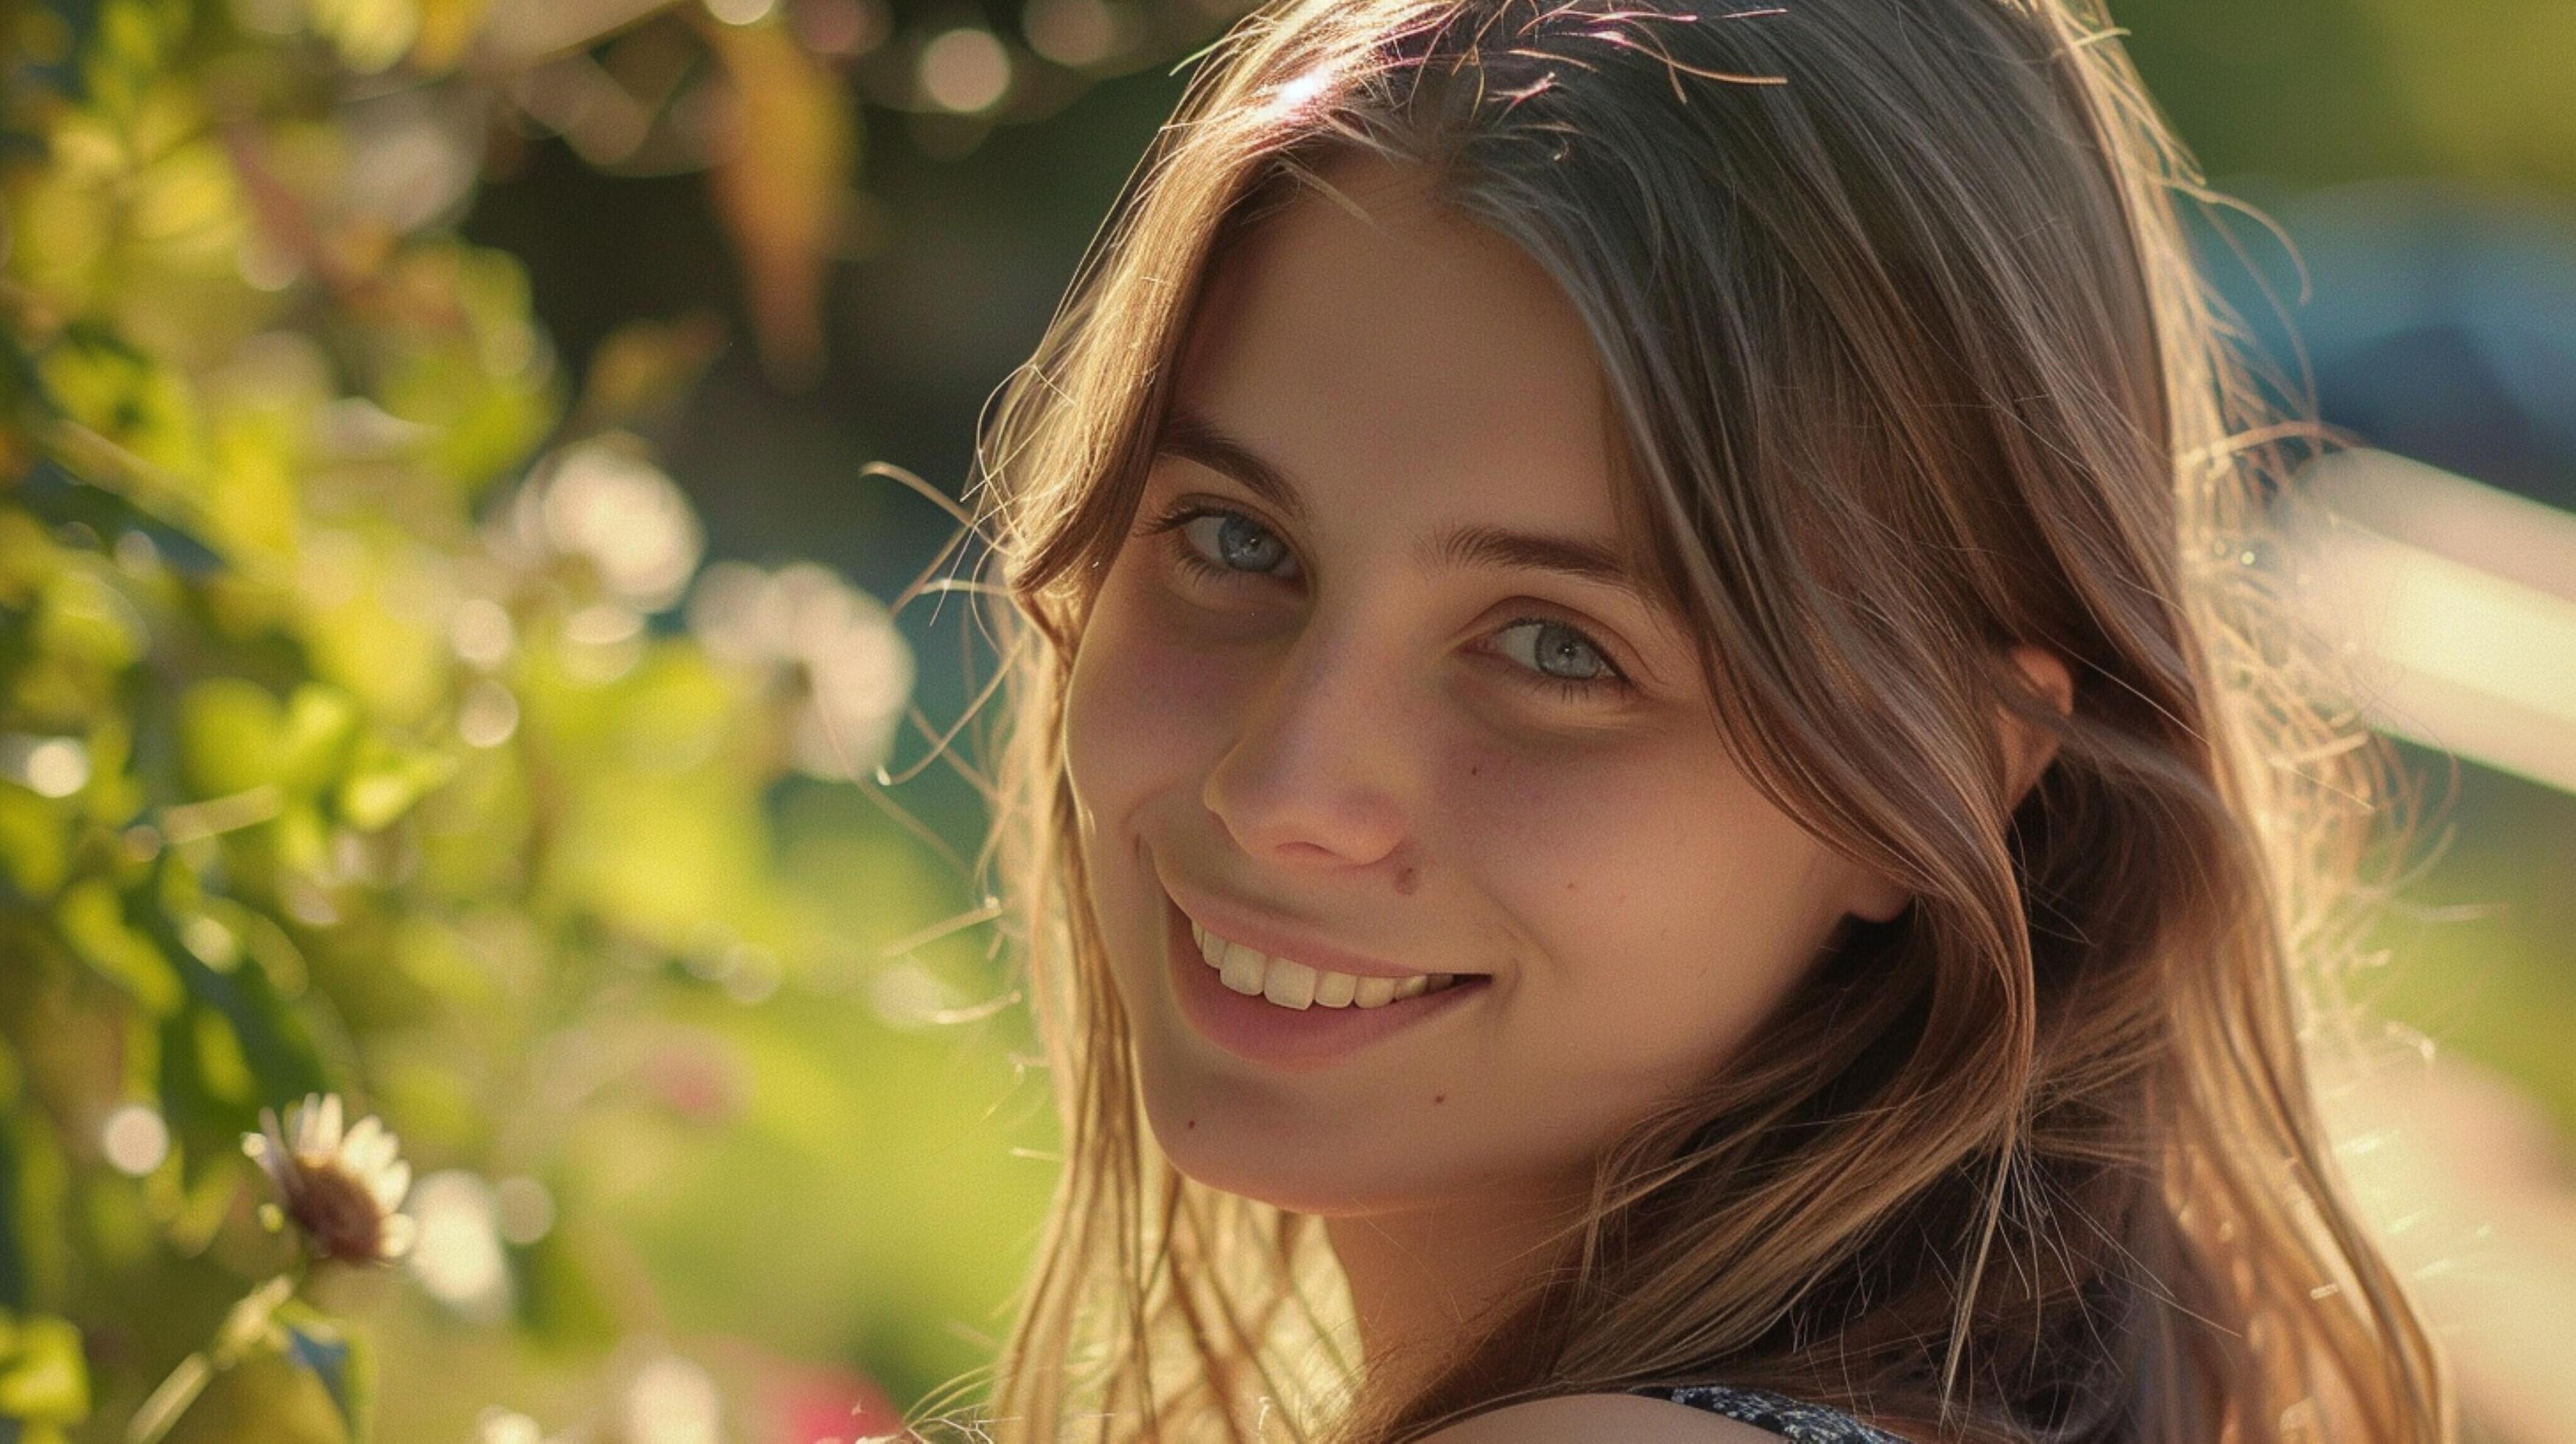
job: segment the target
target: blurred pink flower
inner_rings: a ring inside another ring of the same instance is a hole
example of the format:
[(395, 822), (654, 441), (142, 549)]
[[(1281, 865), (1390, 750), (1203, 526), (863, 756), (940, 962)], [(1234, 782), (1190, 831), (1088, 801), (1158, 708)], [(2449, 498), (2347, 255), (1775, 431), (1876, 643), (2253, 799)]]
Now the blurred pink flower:
[(764, 1412), (775, 1421), (775, 1444), (831, 1444), (895, 1432), (900, 1428), (899, 1412), (888, 1395), (872, 1381), (859, 1374), (833, 1366), (779, 1361), (770, 1366), (763, 1389)]

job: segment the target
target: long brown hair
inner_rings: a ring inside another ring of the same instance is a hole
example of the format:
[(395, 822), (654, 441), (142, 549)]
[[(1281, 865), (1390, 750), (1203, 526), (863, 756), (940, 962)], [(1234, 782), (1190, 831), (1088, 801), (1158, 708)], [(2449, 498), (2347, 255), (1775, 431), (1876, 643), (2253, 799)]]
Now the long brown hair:
[[(1703, 11), (1638, 0), (1299, 0), (1256, 12), (1212, 51), (1116, 203), (1035, 355), (1003, 388), (980, 441), (979, 515), (1000, 557), (1007, 735), (990, 847), (1046, 1050), (1068, 1160), (983, 1426), (999, 1439), (1399, 1438), (1514, 1398), (1691, 1382), (1754, 1384), (1975, 1440), (2449, 1439), (2448, 1376), (2403, 1290), (2346, 1201), (2312, 1104), (2301, 1033), (2333, 1012), (2339, 924), (2389, 770), (2252, 566), (2295, 432), (2261, 407), (2189, 257), (2176, 201), (2205, 195), (2089, 0), (1796, 0)], [(1139, 1106), (1129, 1036), (1086, 897), (1059, 745), (1067, 677), (1098, 579), (1126, 533), (1193, 304), (1213, 261), (1341, 151), (1424, 166), (1447, 203), (1519, 244), (1560, 284), (1592, 332), (1617, 410), (1622, 517), (1703, 641), (1702, 664), (1731, 753), (1770, 798), (1824, 840), (1904, 882), (1914, 901), (1891, 922), (1849, 926), (1731, 1067), (1605, 1147), (1589, 1212), (1518, 1298), (1428, 1386), (1396, 1395), (1344, 1356), (1337, 1277), (1314, 1220), (1194, 1184), (1161, 1156)], [(2005, 708), (2057, 738), (2055, 763), (2015, 806), (1995, 722)], [(2074, 712), (2061, 718), (2000, 657), (2007, 643), (2043, 645), (2075, 673)]]

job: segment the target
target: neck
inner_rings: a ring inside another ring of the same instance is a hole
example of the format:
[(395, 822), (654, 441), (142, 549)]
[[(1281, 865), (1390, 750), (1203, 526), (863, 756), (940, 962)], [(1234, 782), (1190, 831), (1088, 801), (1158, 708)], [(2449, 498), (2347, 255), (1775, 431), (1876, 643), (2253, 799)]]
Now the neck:
[(1549, 1199), (1459, 1200), (1397, 1211), (1327, 1218), (1324, 1226), (1350, 1289), (1370, 1389), (1413, 1390), (1428, 1381), (1451, 1354), (1493, 1323), (1492, 1312), (1549, 1261), (1542, 1255), (1550, 1232), (1572, 1218), (1582, 1198), (1559, 1195)]

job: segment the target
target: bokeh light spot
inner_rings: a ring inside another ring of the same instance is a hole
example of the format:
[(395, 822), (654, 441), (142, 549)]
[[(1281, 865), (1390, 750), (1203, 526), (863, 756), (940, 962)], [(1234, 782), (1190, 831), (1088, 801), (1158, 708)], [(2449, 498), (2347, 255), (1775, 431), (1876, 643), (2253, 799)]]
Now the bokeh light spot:
[(144, 1104), (130, 1103), (113, 1110), (101, 1130), (101, 1148), (108, 1162), (120, 1172), (137, 1178), (151, 1172), (167, 1158), (170, 1138), (165, 1122), (158, 1112)]
[(992, 32), (972, 25), (949, 30), (933, 38), (921, 51), (918, 80), (923, 93), (938, 107), (963, 114), (979, 113), (993, 107), (1007, 91), (1012, 77), (1009, 54)]
[(499, 747), (515, 734), (521, 714), (516, 698), (505, 686), (486, 678), (469, 689), (459, 703), (456, 724), (458, 737), (471, 746), (482, 748)]

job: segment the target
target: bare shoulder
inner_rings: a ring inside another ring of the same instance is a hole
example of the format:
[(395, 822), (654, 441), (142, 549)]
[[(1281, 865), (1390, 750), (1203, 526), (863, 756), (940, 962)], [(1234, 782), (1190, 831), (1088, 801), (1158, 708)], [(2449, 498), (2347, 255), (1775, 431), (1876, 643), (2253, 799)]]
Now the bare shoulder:
[(1426, 1438), (1422, 1444), (1584, 1444), (1588, 1441), (1616, 1439), (1628, 1444), (1780, 1444), (1779, 1436), (1753, 1426), (1670, 1401), (1627, 1394), (1601, 1393), (1557, 1396), (1508, 1405), (1449, 1426)]

